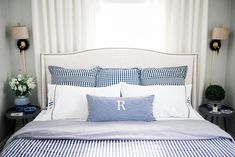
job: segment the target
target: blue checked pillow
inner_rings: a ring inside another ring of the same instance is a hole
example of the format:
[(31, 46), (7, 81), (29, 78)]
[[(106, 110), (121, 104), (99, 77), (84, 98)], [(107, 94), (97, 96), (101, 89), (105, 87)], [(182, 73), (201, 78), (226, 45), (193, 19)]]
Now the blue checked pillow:
[(88, 121), (94, 122), (111, 121), (154, 121), (155, 119), (153, 115), (153, 107), (154, 95), (139, 97), (131, 97), (127, 98), (121, 97), (102, 97), (87, 95), (88, 107), (89, 113), (88, 117)]
[(48, 68), (51, 74), (51, 82), (52, 84), (63, 85), (79, 86), (84, 87), (95, 87), (96, 77), (98, 69), (99, 68), (87, 69), (68, 69), (56, 66), (48, 66)]
[(109, 86), (115, 84), (119, 84), (117, 83), (124, 82), (130, 84), (139, 85), (140, 83), (140, 70), (137, 68), (128, 69), (116, 68), (100, 68), (98, 73), (97, 76), (97, 82), (96, 86), (98, 87), (102, 87)]
[(141, 78), (140, 76), (141, 81), (141, 85), (147, 86), (148, 85), (185, 85), (185, 80), (187, 73), (188, 66), (180, 66), (178, 67), (174, 67), (156, 68), (146, 68), (141, 70)]

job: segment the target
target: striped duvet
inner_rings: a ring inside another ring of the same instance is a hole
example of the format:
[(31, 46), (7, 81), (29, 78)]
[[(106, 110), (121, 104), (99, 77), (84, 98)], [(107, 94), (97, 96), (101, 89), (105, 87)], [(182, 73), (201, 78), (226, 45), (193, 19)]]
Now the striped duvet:
[[(31, 123), (14, 135), (8, 142), (1, 155), (3, 157), (16, 157), (14, 156), (37, 157), (49, 156), (56, 157), (76, 156), (119, 157), (130, 156), (137, 157), (145, 156), (149, 157), (153, 156), (166, 157), (216, 157), (235, 157), (235, 145), (230, 136), (214, 125), (204, 121), (186, 121), (172, 122), (138, 123), (134, 122), (120, 123), (89, 123), (87, 124), (74, 121), (72, 122), (68, 122), (57, 121), (56, 123), (51, 121), (51, 122), (40, 123), (36, 122)], [(197, 126), (200, 124), (201, 127)]]

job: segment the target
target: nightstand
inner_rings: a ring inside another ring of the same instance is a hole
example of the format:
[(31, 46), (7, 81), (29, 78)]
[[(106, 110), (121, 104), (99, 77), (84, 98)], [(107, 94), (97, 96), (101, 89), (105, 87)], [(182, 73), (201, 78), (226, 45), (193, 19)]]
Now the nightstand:
[(13, 121), (12, 129), (12, 133), (14, 133), (16, 124), (17, 119), (18, 120), (22, 122), (23, 126), (29, 122), (29, 121), (33, 119), (39, 114), (41, 110), (39, 106), (31, 105), (27, 106), (28, 107), (36, 107), (36, 110), (32, 113), (24, 113), (23, 111), (23, 115), (12, 115), (12, 113), (18, 113), (20, 112), (16, 112), (15, 107), (13, 107), (9, 109), (5, 112), (5, 116), (8, 120), (9, 119)]
[(226, 132), (227, 131), (227, 127), (226, 120), (227, 118), (233, 116), (234, 112), (235, 111), (231, 108), (223, 105), (222, 106), (219, 110), (218, 112), (211, 112), (212, 110), (213, 109), (209, 108), (207, 104), (204, 104), (199, 107), (200, 114), (201, 113), (202, 113), (205, 119), (212, 122), (213, 123), (219, 126), (219, 121), (220, 123), (223, 119), (224, 128)]

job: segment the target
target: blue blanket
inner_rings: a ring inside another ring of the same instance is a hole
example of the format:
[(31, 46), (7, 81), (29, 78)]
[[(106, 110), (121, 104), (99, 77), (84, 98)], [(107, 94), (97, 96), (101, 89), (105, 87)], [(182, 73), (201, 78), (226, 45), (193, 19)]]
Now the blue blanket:
[(2, 157), (11, 156), (77, 156), (158, 156), (171, 156), (175, 157), (190, 156), (198, 156), (215, 157), (220, 156), (231, 157), (235, 156), (235, 145), (230, 135), (229, 135), (218, 127), (206, 121), (196, 120), (168, 121), (144, 122), (102, 122), (98, 123), (86, 122), (81, 122), (74, 120), (64, 120), (62, 121), (31, 122), (12, 136), (7, 143), (7, 144), (2, 153)]

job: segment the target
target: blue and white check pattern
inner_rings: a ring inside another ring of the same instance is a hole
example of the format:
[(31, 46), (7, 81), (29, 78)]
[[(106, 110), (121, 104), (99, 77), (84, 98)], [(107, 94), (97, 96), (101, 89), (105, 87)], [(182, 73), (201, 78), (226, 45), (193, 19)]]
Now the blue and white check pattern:
[[(86, 95), (88, 104), (88, 109), (89, 113), (88, 117), (88, 121), (92, 122), (111, 121), (155, 121), (155, 119), (153, 115), (153, 105), (154, 95), (145, 96), (141, 97), (131, 97), (127, 98), (121, 97), (102, 97), (98, 96)], [(119, 104), (122, 102), (123, 106)]]
[(140, 82), (140, 70), (136, 68), (128, 69), (110, 68), (100, 68), (100, 69), (97, 75), (97, 87), (103, 87), (112, 85), (117, 84), (121, 82), (125, 82), (125, 83), (138, 85)]
[(141, 70), (141, 85), (184, 85), (188, 67), (186, 66), (178, 66), (180, 67), (175, 67), (157, 68), (146, 68)]
[(101, 157), (235, 157), (235, 144), (228, 139), (222, 138), (211, 139), (205, 140), (52, 140), (28, 139), (22, 138), (13, 141), (5, 148), (0, 156), (3, 157), (43, 157), (85, 157), (94, 157), (92, 156)]
[(51, 74), (51, 82), (52, 84), (63, 85), (79, 86), (84, 87), (95, 87), (96, 77), (98, 69), (97, 68), (91, 69), (68, 69), (60, 67), (54, 66), (49, 66), (48, 68)]

